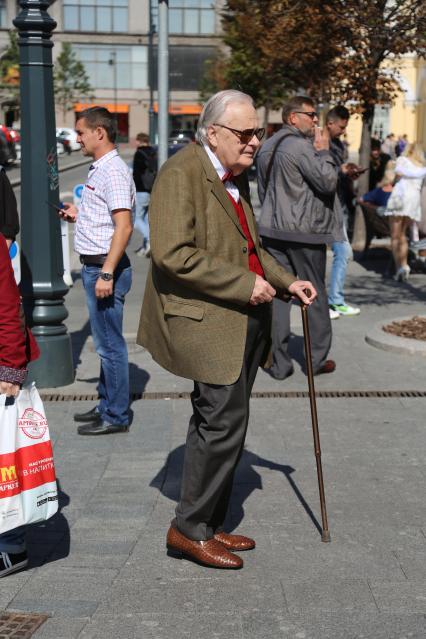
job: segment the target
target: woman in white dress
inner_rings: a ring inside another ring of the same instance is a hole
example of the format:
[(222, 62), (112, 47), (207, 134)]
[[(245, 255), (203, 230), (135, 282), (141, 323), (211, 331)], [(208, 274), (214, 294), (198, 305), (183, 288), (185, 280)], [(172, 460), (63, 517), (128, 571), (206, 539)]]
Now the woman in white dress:
[(385, 213), (390, 219), (392, 250), (396, 268), (395, 280), (400, 281), (407, 280), (411, 269), (408, 265), (408, 252), (407, 229), (413, 221), (419, 222), (421, 218), (421, 201), (420, 197), (422, 182), (426, 175), (426, 163), (424, 153), (421, 146), (415, 142), (407, 145), (403, 155), (399, 156), (396, 162), (395, 171), (399, 179), (394, 188)]

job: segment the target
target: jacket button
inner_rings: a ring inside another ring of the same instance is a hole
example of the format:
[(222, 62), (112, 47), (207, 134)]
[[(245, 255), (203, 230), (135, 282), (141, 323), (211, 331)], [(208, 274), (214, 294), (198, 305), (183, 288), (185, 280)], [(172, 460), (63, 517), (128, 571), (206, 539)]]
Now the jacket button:
[(248, 251), (247, 247), (243, 247), (242, 251), (243, 249), (243, 253), (247, 253), (247, 249)]

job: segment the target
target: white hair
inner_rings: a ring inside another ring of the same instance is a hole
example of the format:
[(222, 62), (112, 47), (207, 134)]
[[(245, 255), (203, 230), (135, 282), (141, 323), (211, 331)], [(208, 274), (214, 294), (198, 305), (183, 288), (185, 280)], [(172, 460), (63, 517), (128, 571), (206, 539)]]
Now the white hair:
[(247, 103), (254, 106), (253, 99), (249, 95), (237, 90), (223, 90), (213, 95), (205, 104), (200, 115), (197, 128), (196, 137), (197, 141), (201, 143), (207, 143), (207, 130), (209, 126), (216, 122), (219, 122), (221, 117), (230, 103)]

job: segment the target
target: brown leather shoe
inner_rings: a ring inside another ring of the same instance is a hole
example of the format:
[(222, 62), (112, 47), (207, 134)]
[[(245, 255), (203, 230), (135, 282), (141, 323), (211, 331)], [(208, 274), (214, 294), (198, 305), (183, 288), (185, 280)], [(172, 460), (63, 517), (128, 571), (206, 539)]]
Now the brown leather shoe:
[(316, 375), (325, 374), (334, 372), (336, 368), (336, 364), (334, 360), (328, 359), (330, 360), (326, 360), (325, 364), (313, 374)]
[(167, 536), (167, 548), (170, 554), (180, 558), (185, 557), (204, 565), (216, 568), (229, 569), (239, 569), (243, 567), (243, 562), (240, 557), (230, 552), (218, 541), (213, 538), (206, 541), (194, 541), (186, 537), (177, 528), (170, 526)]
[(215, 533), (214, 538), (229, 550), (234, 551), (241, 551), (250, 550), (255, 548), (256, 544), (254, 540), (248, 537), (241, 535), (236, 535), (228, 533), (223, 531)]

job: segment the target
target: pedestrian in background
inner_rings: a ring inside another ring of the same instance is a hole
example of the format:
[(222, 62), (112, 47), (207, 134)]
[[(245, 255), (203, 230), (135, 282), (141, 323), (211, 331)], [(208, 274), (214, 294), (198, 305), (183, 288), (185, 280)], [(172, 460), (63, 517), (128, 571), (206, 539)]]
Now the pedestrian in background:
[[(8, 245), (5, 236), (0, 231), (0, 394), (10, 397), (16, 397), (27, 376), (27, 366), (29, 362), (38, 358), (40, 353), (37, 345), (31, 333), (25, 324), (25, 319), (21, 303), (20, 294), (16, 283), (8, 249)], [(25, 525), (0, 534), (0, 578), (24, 568), (28, 565), (28, 558), (25, 539)], [(9, 211), (8, 220), (8, 226), (16, 229), (17, 222), (17, 213), (15, 221), (13, 212)]]
[(383, 178), (376, 188), (371, 191), (356, 199), (358, 203), (366, 207), (371, 209), (381, 215), (385, 212), (389, 198), (393, 189), (393, 185), (395, 180), (395, 175), (394, 168), (387, 168)]
[[(332, 334), (325, 280), (327, 244), (344, 239), (342, 219), (336, 194), (337, 182), (337, 168), (330, 150), (329, 133), (318, 126), (318, 115), (313, 101), (307, 96), (296, 96), (284, 105), (282, 115), (284, 126), (264, 143), (258, 155), (258, 184), (259, 198), (262, 206), (259, 224), (259, 232), (263, 239), (263, 246), (287, 270), (302, 278), (311, 280), (318, 292), (318, 299), (310, 312), (313, 369), (315, 374), (330, 373), (336, 369), (335, 361), (327, 359), (331, 345)], [(268, 373), (276, 379), (284, 379), (293, 373), (293, 365), (288, 352), (288, 343), (290, 336), (290, 303), (276, 299), (274, 303), (273, 324), (273, 361)]]
[(395, 148), (396, 156), (399, 157), (404, 151), (408, 143), (408, 137), (406, 134), (402, 134), (404, 135), (398, 137)]
[[(198, 122), (197, 144), (191, 144), (177, 153), (164, 164), (153, 189), (150, 208), (151, 240), (151, 267), (147, 280), (137, 341), (147, 349), (158, 363), (175, 374), (194, 380), (194, 390), (191, 396), (193, 410), (187, 438), (180, 498), (167, 538), (168, 550), (215, 568), (242, 568), (243, 562), (233, 551), (249, 550), (255, 546), (255, 541), (245, 536), (226, 533), (223, 528), (229, 504), (235, 470), (243, 451), (249, 416), (249, 399), (258, 368), (265, 360), (269, 349), (271, 301), (275, 295), (295, 295), (307, 305), (317, 296), (311, 282), (298, 280), (281, 267), (260, 245), (250, 199), (248, 180), (244, 172), (251, 164), (265, 130), (258, 127), (258, 118), (251, 97), (238, 91), (228, 90), (212, 96), (203, 109)], [(307, 287), (313, 292), (310, 300), (303, 292)]]
[(389, 155), (392, 160), (396, 160), (396, 141), (394, 133), (389, 133), (381, 145), (381, 152), (387, 155)]
[(426, 175), (426, 165), (424, 153), (420, 144), (412, 143), (407, 145), (403, 154), (396, 159), (395, 172), (399, 178), (388, 201), (387, 207), (384, 214), (390, 216), (391, 238), (392, 249), (396, 270), (394, 278), (398, 281), (402, 282), (408, 279), (410, 272), (410, 268), (408, 264), (408, 252), (407, 229), (412, 222), (421, 222), (421, 192), (422, 182)]
[(8, 177), (3, 167), (0, 167), (0, 231), (5, 238), (9, 249), (12, 243), (18, 234), (20, 229), (16, 198)]
[(369, 169), (369, 191), (372, 191), (383, 178), (387, 166), (391, 159), (390, 155), (382, 152), (381, 149), (381, 144), (379, 140), (372, 138), (371, 141), (370, 164)]
[(137, 255), (141, 256), (150, 257), (149, 219), (148, 215), (150, 195), (157, 172), (157, 167), (158, 161), (156, 149), (149, 144), (149, 136), (145, 133), (140, 133), (135, 137), (138, 143), (138, 147), (134, 155), (133, 164), (133, 177), (136, 189), (136, 197), (135, 218), (134, 225), (135, 229), (141, 233), (143, 242), (141, 247), (135, 251)]
[(115, 144), (117, 131), (115, 117), (106, 108), (93, 107), (79, 113), (76, 130), (83, 154), (93, 158), (79, 208), (69, 203), (65, 204), (60, 217), (76, 224), (75, 235), (75, 251), (79, 253), (82, 266), (82, 279), (85, 290), (92, 334), (96, 350), (101, 359), (99, 385), (99, 404), (88, 412), (76, 414), (73, 418), (78, 422), (86, 422), (77, 428), (80, 435), (99, 435), (129, 431), (129, 378), (127, 346), (123, 334), (123, 310), (125, 297), (131, 286), (132, 274), (130, 262), (125, 251), (132, 233), (132, 211), (135, 201), (135, 187), (130, 170), (118, 154)]
[(333, 260), (332, 265), (328, 290), (328, 300), (330, 308), (330, 319), (337, 319), (341, 316), (354, 316), (360, 314), (360, 308), (345, 303), (344, 290), (348, 262), (354, 256), (348, 238), (347, 231), (350, 209), (354, 197), (353, 180), (359, 177), (361, 168), (354, 164), (345, 161), (345, 147), (340, 138), (344, 135), (349, 122), (350, 114), (347, 108), (342, 105), (337, 105), (326, 114), (326, 125), (330, 138), (330, 152), (334, 160), (338, 174), (337, 195), (339, 199), (344, 235), (343, 239), (332, 243)]

